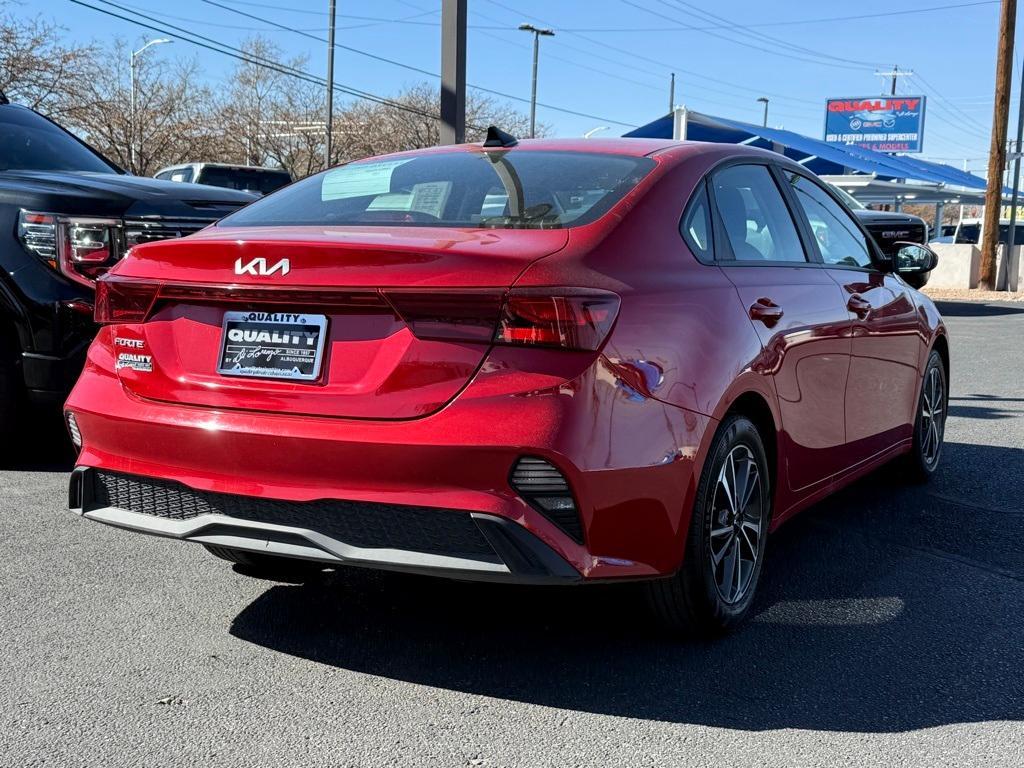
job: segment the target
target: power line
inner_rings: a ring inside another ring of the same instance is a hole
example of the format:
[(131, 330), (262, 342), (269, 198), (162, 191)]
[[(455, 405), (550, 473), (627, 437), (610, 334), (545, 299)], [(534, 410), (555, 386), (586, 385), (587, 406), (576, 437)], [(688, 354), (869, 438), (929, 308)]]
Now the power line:
[[(774, 27), (821, 24), (925, 13), (988, 5), (997, 5), (1001, 0), (981, 0), (979, 1), (911, 9), (852, 15), (751, 23), (743, 26), (748, 29)], [(645, 28), (630, 27), (600, 28), (561, 28), (564, 32), (621, 33), (644, 32), (674, 32), (683, 30), (694, 31), (705, 31), (713, 29), (732, 29), (734, 24), (718, 24), (707, 26), (670, 27), (666, 26)]]
[[(799, 46), (787, 42), (761, 33), (751, 32), (744, 26), (703, 10), (698, 7), (686, 2), (671, 4), (665, 0), (656, 0), (660, 3), (674, 10), (684, 10), (679, 6), (685, 6), (705, 19), (710, 19), (731, 25), (734, 30), (746, 30), (747, 36), (757, 40), (762, 40), (798, 53), (807, 53), (817, 58), (810, 58), (750, 43), (708, 30), (706, 34), (712, 37), (773, 55), (794, 60), (845, 69), (861, 69), (866, 66), (875, 66), (870, 63), (846, 59)], [(621, 0), (626, 4), (666, 20), (679, 22), (678, 18), (672, 17), (638, 4), (629, 0)]]
[(983, 132), (988, 134), (988, 129), (964, 111), (959, 107), (948, 100), (925, 78), (918, 71), (915, 76), (925, 88), (932, 92), (944, 105), (952, 111), (956, 112), (967, 121)]
[[(162, 27), (155, 24), (146, 23), (90, 4), (81, 0), (69, 0), (69, 2), (85, 7), (111, 17), (166, 35), (176, 37), (199, 47), (234, 58), (249, 64), (261, 67), (317, 85), (326, 86), (326, 81), (302, 70), (281, 64), (189, 31), (165, 22), (166, 26)], [(414, 114), (438, 120), (439, 116), (393, 100), (347, 86), (335, 84), (334, 89), (349, 95)], [(121, 6), (107, 0), (95, 0), (122, 10)], [(479, 131), (483, 129), (479, 126), (472, 126)], [(177, 31), (173, 32), (166, 27)]]
[[(328, 43), (327, 38), (321, 38), (303, 31), (236, 9), (226, 6), (215, 0), (201, 0), (207, 4), (291, 32), (324, 44)], [(335, 43), (335, 48), (341, 49), (385, 63), (419, 73), (429, 77), (440, 79), (440, 74), (346, 45)], [(537, 101), (537, 106), (572, 115), (607, 122), (626, 127), (636, 127), (629, 123), (543, 103)], [(529, 99), (504, 92), (468, 83), (468, 87), (478, 91), (523, 103), (530, 103)]]
[[(420, 17), (437, 14), (437, 11), (425, 11), (400, 19), (389, 19), (385, 18), (337, 14), (337, 18), (345, 18), (365, 21), (369, 23), (338, 26), (337, 29), (348, 31), (382, 25), (388, 23), (407, 23), (437, 26), (435, 22), (417, 22), (412, 20)], [(173, 15), (159, 10), (160, 17), (207, 26), (243, 31), (262, 32), (267, 31), (265, 27), (244, 26), (214, 22), (207, 19), (198, 19)], [(328, 27), (317, 27), (313, 28), (304, 28), (298, 31), (307, 32), (326, 32)], [(152, 9), (125, 4), (124, 8), (129, 8), (137, 12), (146, 12)], [(307, 11), (307, 13), (315, 13), (322, 15), (317, 12)], [(257, 5), (252, 3), (245, 3), (249, 5)], [(292, 10), (282, 8), (280, 10)]]
[[(966, 2), (912, 9), (907, 9), (841, 16), (823, 17), (750, 23), (744, 25), (747, 29), (822, 24), (919, 14), (997, 4), (1000, 0), (977, 0), (973, 2)], [(717, 24), (703, 26), (613, 27), (559, 27), (559, 31), (567, 33), (668, 33), (680, 31), (705, 31), (715, 29), (731, 29), (733, 25)], [(232, 4), (325, 17), (325, 12), (290, 7), (271, 3), (253, 2), (249, 0), (224, 0)], [(416, 21), (411, 17), (407, 19), (390, 19), (379, 17), (337, 14), (339, 18), (344, 18), (388, 23), (430, 26), (438, 26), (438, 22)], [(468, 29), (501, 31), (506, 27), (469, 24)], [(434, 10), (424, 12), (424, 15), (438, 13)]]
[[(94, 0), (101, 3), (165, 26), (159, 27), (91, 5), (81, 0), (68, 0), (74, 3), (139, 26), (173, 36), (187, 35), (207, 42), (201, 43), (194, 39), (182, 37), (186, 42), (254, 64), (258, 65), (314, 83), (326, 86), (326, 81), (307, 72), (258, 56), (184, 28), (107, 0)], [(334, 89), (355, 97), (423, 116), (438, 119), (440, 114), (428, 113), (397, 101), (351, 87), (336, 84)], [(545, 104), (538, 102), (538, 106), (590, 119), (605, 121), (626, 127), (636, 127), (629, 123)], [(523, 102), (528, 100), (513, 95), (474, 86), (476, 89), (506, 98)], [(475, 130), (484, 130), (481, 126), (471, 125)], [(422, 69), (425, 74), (437, 76)], [(374, 54), (365, 54), (379, 59)], [(164, 28), (169, 26), (174, 32)]]
[[(953, 105), (948, 105), (952, 109), (958, 111), (968, 123), (973, 125), (976, 129), (982, 131), (982, 134), (976, 133), (967, 126), (956, 124), (953, 120), (949, 121), (950, 127), (954, 127), (966, 135), (984, 140), (988, 140), (984, 133), (986, 129), (964, 112)], [(703, 11), (692, 3), (685, 0), (671, 0), (677, 5), (684, 6), (705, 17), (728, 23), (730, 20), (712, 13)], [(771, 42), (784, 44), (786, 42), (772, 36), (756, 33), (761, 37)], [(944, 102), (944, 97), (921, 77), (924, 84), (934, 91), (937, 97)], [(815, 54), (828, 55), (810, 49), (802, 48), (800, 49)], [(630, 5), (637, 5), (629, 0), (621, 0)], [(667, 6), (667, 0), (657, 0)], [(744, 29), (743, 25), (736, 24), (737, 28)]]
[[(798, 103), (811, 104), (819, 107), (819, 102), (785, 95), (747, 86), (711, 76), (673, 64), (648, 57), (636, 51), (615, 46), (602, 41), (598, 41), (579, 33), (571, 33), (577, 37), (603, 49), (615, 51), (625, 55), (632, 61), (637, 59), (663, 67), (665, 75), (673, 71), (678, 73), (687, 74), (704, 81), (759, 95), (766, 95), (776, 99)], [(485, 1), (506, 11), (551, 26), (558, 26), (537, 17), (526, 14), (497, 0), (485, 0)]]

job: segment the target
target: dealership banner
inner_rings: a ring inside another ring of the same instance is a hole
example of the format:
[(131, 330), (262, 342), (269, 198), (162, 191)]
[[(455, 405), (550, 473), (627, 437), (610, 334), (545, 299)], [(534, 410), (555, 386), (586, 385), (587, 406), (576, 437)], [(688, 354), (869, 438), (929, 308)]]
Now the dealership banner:
[(826, 105), (825, 142), (846, 145), (850, 144), (881, 152), (896, 152), (917, 153), (922, 151), (925, 105), (925, 96), (903, 96), (881, 97), (828, 99)]

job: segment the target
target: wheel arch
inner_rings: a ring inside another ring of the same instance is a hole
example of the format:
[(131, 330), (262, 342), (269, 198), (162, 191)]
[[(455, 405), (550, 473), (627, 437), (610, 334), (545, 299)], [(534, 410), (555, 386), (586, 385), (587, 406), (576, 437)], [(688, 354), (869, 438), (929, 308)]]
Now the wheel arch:
[(723, 418), (733, 415), (741, 415), (750, 420), (755, 426), (762, 439), (765, 451), (773, 493), (777, 491), (779, 472), (779, 430), (774, 412), (768, 400), (762, 392), (754, 390), (746, 390), (733, 399), (724, 413)]
[(947, 393), (948, 393), (951, 369), (949, 343), (946, 333), (940, 330), (936, 335), (932, 344), (932, 349), (938, 352), (942, 360), (945, 372), (946, 379)]

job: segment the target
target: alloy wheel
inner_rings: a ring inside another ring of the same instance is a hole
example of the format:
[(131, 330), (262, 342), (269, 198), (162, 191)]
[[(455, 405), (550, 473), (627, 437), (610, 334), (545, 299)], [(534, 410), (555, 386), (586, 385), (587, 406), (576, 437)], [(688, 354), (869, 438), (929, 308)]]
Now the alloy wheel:
[(710, 562), (714, 579), (720, 598), (726, 603), (732, 605), (742, 600), (751, 586), (763, 539), (762, 518), (764, 497), (763, 480), (752, 452), (746, 445), (738, 445), (726, 456), (718, 475), (714, 497), (709, 539)]
[(929, 369), (923, 386), (922, 397), (920, 426), (921, 432), (920, 436), (921, 454), (926, 465), (932, 467), (938, 460), (941, 449), (944, 429), (945, 403), (944, 385), (938, 367), (933, 366)]

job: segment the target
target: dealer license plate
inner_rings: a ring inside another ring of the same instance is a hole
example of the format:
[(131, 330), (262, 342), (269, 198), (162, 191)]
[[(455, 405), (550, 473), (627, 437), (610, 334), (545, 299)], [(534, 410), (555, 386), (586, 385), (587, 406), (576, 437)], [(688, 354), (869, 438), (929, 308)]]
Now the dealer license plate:
[(315, 380), (320, 374), (327, 321), (324, 315), (277, 312), (243, 312), (233, 311), (224, 313), (221, 348), (218, 371), (222, 375), (295, 380)]

